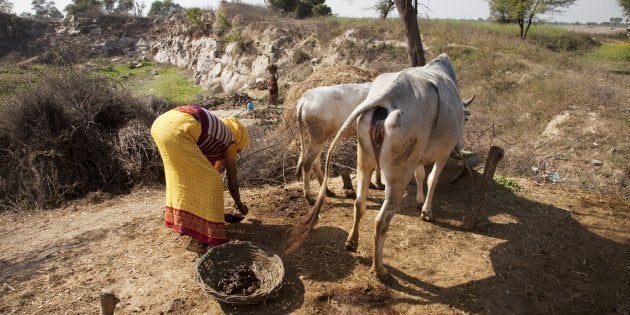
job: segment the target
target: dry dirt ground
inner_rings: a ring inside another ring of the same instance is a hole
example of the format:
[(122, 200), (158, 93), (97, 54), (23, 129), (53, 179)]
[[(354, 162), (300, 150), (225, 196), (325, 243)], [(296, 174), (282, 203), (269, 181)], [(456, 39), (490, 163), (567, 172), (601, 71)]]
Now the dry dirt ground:
[[(110, 288), (120, 299), (116, 314), (206, 314), (227, 313), (250, 314), (463, 314), (531, 314), (550, 313), (627, 314), (630, 310), (630, 202), (613, 197), (564, 188), (556, 184), (519, 180), (520, 191), (513, 191), (496, 185), (488, 206), (488, 222), (474, 232), (459, 229), (461, 218), (471, 205), (470, 179), (463, 178), (450, 185), (439, 187), (434, 202), (436, 223), (422, 222), (412, 194), (406, 197), (401, 210), (392, 221), (386, 243), (384, 261), (393, 278), (385, 283), (379, 282), (369, 271), (372, 256), (374, 219), (383, 197), (382, 191), (370, 191), (368, 209), (362, 223), (358, 253), (347, 252), (343, 245), (351, 226), (353, 199), (328, 198), (318, 225), (304, 245), (294, 253), (282, 256), (286, 270), (284, 284), (278, 295), (263, 305), (238, 307), (221, 304), (206, 295), (195, 281), (195, 254), (184, 249), (188, 241), (163, 227), (162, 203), (164, 195), (161, 188), (144, 188), (129, 195), (92, 204), (84, 201), (63, 209), (27, 214), (2, 213), (0, 220), (0, 314), (99, 314), (99, 290)], [(310, 208), (301, 196), (300, 185), (294, 182), (286, 185), (243, 189), (242, 196), (252, 211), (243, 223), (227, 225), (230, 238), (259, 243), (281, 251), (284, 234)], [(336, 177), (332, 182), (334, 191), (341, 193), (340, 180)], [(231, 200), (226, 193), (226, 205), (231, 207)]]

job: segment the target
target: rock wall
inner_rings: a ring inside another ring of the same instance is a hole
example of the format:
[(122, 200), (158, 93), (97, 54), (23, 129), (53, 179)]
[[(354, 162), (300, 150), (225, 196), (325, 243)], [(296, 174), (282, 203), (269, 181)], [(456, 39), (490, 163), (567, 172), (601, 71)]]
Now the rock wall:
[(39, 49), (37, 48), (46, 44), (40, 40), (46, 37), (46, 34), (54, 34), (55, 23), (43, 22), (37, 20), (20, 18), (14, 15), (0, 14), (0, 58), (16, 53), (31, 54)]
[(271, 63), (279, 66), (279, 79), (281, 84), (290, 85), (293, 80), (298, 81), (318, 67), (346, 64), (365, 66), (370, 62), (344, 47), (358, 47), (363, 48), (381, 44), (356, 37), (351, 30), (325, 43), (321, 42), (319, 30), (312, 28), (302, 21), (289, 19), (274, 23), (264, 21), (253, 24), (244, 23), (248, 18), (235, 14), (226, 21), (225, 15), (218, 18), (217, 12), (209, 11), (201, 14), (200, 19), (191, 22), (184, 14), (175, 14), (168, 18), (149, 18), (122, 16), (69, 17), (60, 23), (44, 22), (0, 14), (0, 40), (17, 42), (36, 49), (29, 51), (23, 47), (2, 45), (4, 52), (0, 50), (0, 59), (10, 52), (22, 53), (23, 60), (45, 51), (47, 45), (62, 45), (79, 48), (76, 42), (87, 43), (85, 57), (110, 56), (121, 56), (151, 59), (161, 63), (167, 63), (192, 70), (196, 84), (214, 93), (250, 91), (256, 87), (263, 87), (268, 75), (266, 69)]

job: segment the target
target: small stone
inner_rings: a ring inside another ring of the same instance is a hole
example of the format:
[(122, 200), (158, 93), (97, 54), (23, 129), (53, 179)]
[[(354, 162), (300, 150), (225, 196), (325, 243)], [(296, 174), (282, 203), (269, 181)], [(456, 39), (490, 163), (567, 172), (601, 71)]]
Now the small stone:
[(595, 166), (601, 166), (603, 164), (602, 161), (596, 159), (592, 159), (594, 160), (591, 160), (591, 164)]

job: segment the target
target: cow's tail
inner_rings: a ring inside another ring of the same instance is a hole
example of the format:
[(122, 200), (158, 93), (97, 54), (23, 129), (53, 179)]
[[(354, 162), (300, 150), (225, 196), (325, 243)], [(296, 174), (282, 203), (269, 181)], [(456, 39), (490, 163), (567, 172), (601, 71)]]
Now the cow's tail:
[(297, 110), (296, 114), (298, 134), (300, 145), (300, 154), (296, 168), (295, 173), (297, 178), (300, 179), (302, 172), (301, 172), (305, 154), (306, 146), (305, 140), (306, 142), (306, 132), (304, 129), (302, 118), (302, 114), (303, 100), (299, 99), (297, 105)]
[(381, 100), (374, 100), (368, 101), (366, 100), (358, 106), (350, 115), (338, 131), (335, 137), (332, 141), (327, 152), (326, 159), (324, 177), (316, 202), (309, 213), (295, 226), (289, 230), (287, 237), (287, 243), (285, 249), (286, 254), (300, 247), (307, 238), (318, 221), (320, 211), (324, 203), (326, 192), (329, 171), (330, 167), (332, 154), (335, 147), (344, 133), (360, 115), (369, 110), (379, 105)]

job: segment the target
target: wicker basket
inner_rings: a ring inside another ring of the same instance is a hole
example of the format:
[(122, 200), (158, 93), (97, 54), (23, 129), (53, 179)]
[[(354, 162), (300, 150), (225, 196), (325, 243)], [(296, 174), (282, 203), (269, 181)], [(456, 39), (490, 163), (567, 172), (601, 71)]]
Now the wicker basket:
[[(221, 302), (233, 304), (260, 304), (273, 297), (281, 287), (284, 276), (284, 268), (283, 263), (280, 257), (271, 251), (253, 243), (241, 241), (232, 241), (226, 244), (213, 248), (200, 258), (197, 264), (197, 280), (205, 292)], [(217, 288), (218, 282), (226, 271), (240, 264), (245, 264), (250, 267), (260, 282), (260, 287), (253, 293), (249, 295), (229, 295), (221, 291)]]

